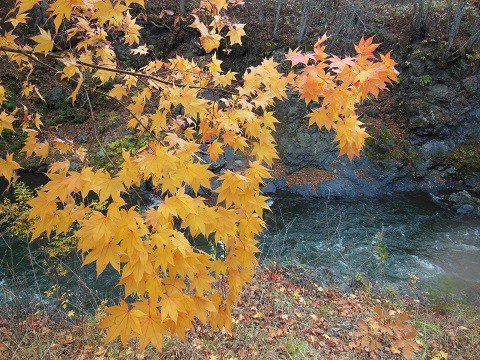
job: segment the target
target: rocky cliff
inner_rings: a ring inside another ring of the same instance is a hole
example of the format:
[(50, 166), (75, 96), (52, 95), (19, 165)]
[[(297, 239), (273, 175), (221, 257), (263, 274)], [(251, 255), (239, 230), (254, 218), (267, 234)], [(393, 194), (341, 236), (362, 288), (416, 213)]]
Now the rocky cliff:
[[(338, 158), (338, 151), (333, 143), (333, 134), (313, 127), (309, 128), (305, 115), (307, 110), (304, 104), (296, 98), (292, 98), (278, 105), (277, 115), (281, 123), (276, 134), (280, 154), (288, 174), (303, 168), (322, 169), (336, 175), (336, 179), (320, 182), (315, 185), (294, 184), (289, 190), (303, 195), (318, 196), (369, 196), (396, 191), (420, 189), (432, 193), (440, 193), (445, 190), (454, 191), (462, 190), (479, 191), (480, 185), (480, 61), (472, 57), (462, 57), (448, 63), (435, 55), (430, 44), (423, 42), (411, 48), (397, 60), (400, 73), (399, 83), (392, 87), (391, 93), (381, 98), (379, 103), (369, 101), (359, 110), (372, 138), (368, 140), (363, 156), (350, 162), (346, 157)], [(272, 191), (285, 188), (285, 182), (282, 178), (274, 180), (268, 188)]]

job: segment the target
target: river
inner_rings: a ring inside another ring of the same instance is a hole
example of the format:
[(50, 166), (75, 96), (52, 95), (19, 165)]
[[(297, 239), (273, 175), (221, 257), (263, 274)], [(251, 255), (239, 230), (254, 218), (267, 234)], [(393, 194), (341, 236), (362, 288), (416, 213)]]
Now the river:
[[(471, 301), (479, 301), (480, 277), (480, 218), (461, 216), (435, 202), (427, 193), (398, 193), (392, 196), (349, 200), (306, 198), (284, 194), (273, 198), (272, 212), (267, 216), (268, 230), (262, 238), (262, 256), (281, 260), (287, 263), (292, 260), (313, 270), (317, 274), (319, 283), (345, 285), (355, 278), (368, 280), (403, 289), (412, 282), (411, 274), (419, 278), (416, 285), (420, 290), (453, 291), (455, 295)], [(381, 262), (375, 243), (384, 243), (383, 253), (387, 256)]]
[[(399, 193), (393, 196), (350, 200), (307, 198), (281, 193), (272, 198), (271, 212), (266, 213), (268, 229), (260, 238), (260, 259), (306, 267), (313, 273), (318, 283), (328, 286), (349, 287), (353, 282), (378, 283), (400, 292), (407, 290), (413, 275), (419, 279), (415, 285), (418, 291), (432, 290), (444, 295), (457, 297), (470, 302), (479, 302), (480, 276), (480, 219), (458, 215), (434, 202), (429, 195), (421, 193)], [(6, 300), (5, 290), (12, 289), (31, 297), (48, 290), (53, 283), (52, 279), (44, 274), (42, 253), (36, 244), (30, 244), (24, 239), (17, 239), (4, 235), (0, 240), (0, 292)], [(115, 271), (109, 269), (97, 279), (92, 264), (82, 268), (79, 256), (74, 256), (69, 263), (73, 271), (64, 281), (65, 288), (80, 294), (86, 299), (94, 293), (96, 298), (121, 296), (120, 288), (115, 287), (117, 279)], [(150, 196), (147, 206), (155, 205), (155, 199)]]

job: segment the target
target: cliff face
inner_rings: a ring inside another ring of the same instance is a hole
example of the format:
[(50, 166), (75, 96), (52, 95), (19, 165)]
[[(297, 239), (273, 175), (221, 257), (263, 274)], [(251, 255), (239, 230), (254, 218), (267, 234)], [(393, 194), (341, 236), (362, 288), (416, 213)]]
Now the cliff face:
[[(431, 55), (426, 44), (422, 43), (414, 50), (397, 58), (401, 74), (399, 83), (392, 87), (389, 101), (381, 101), (376, 106), (369, 102), (359, 110), (371, 135), (362, 158), (350, 162), (346, 157), (338, 158), (338, 151), (332, 142), (334, 134), (307, 126), (306, 107), (297, 99), (291, 98), (278, 106), (277, 115), (281, 122), (276, 135), (281, 157), (289, 173), (305, 167), (323, 169), (338, 174), (338, 179), (319, 183), (317, 187), (295, 185), (290, 190), (304, 195), (323, 196), (369, 196), (399, 190), (412, 190), (419, 189), (434, 193), (444, 190), (480, 190), (480, 60), (464, 57), (448, 63)], [(276, 180), (275, 187), (282, 188), (282, 180)]]

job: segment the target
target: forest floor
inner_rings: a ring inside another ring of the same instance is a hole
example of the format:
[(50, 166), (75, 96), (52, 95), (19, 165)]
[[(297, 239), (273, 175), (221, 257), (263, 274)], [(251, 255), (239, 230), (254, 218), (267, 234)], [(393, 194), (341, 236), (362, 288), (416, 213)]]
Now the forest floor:
[[(61, 306), (56, 310), (45, 310), (27, 314), (5, 314), (5, 309), (0, 310), (0, 358), (5, 359), (232, 359), (336, 359), (355, 358), (400, 359), (404, 355), (411, 358), (432, 359), (480, 359), (480, 313), (478, 307), (445, 302), (438, 298), (434, 303), (389, 291), (383, 291), (365, 284), (348, 291), (324, 288), (315, 283), (306, 269), (291, 267), (280, 267), (274, 263), (266, 267), (261, 267), (250, 284), (244, 290), (241, 303), (233, 309), (234, 328), (231, 334), (212, 332), (209, 327), (198, 323), (186, 334), (185, 342), (175, 338), (165, 338), (163, 351), (159, 352), (151, 346), (139, 353), (137, 340), (130, 340), (127, 347), (123, 348), (119, 341), (104, 345), (105, 333), (97, 328), (105, 313), (105, 303), (93, 313), (86, 311), (81, 315)], [(412, 325), (416, 327), (414, 334), (408, 335)], [(367, 343), (376, 350), (372, 351), (364, 347)], [(415, 286), (414, 281), (409, 286)]]

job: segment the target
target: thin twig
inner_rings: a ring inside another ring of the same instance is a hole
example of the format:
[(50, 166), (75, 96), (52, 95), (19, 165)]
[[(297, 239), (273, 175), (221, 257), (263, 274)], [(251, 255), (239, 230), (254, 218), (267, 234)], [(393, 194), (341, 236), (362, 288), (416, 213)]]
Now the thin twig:
[(100, 141), (98, 137), (97, 130), (96, 121), (94, 113), (92, 107), (89, 96), (87, 91), (85, 89), (85, 93), (87, 100), (91, 117), (93, 122), (94, 134), (96, 140), (99, 145), (103, 151), (105, 155), (116, 171), (118, 171), (118, 167), (117, 166), (112, 160), (108, 154), (102, 143)]
[[(221, 92), (233, 95), (238, 95), (238, 92), (232, 91), (225, 89), (190, 85), (168, 81), (167, 81), (156, 76), (122, 69), (112, 68), (105, 66), (89, 63), (76, 59), (75, 64), (81, 65), (86, 67), (113, 72), (121, 74), (133, 76), (138, 78), (140, 77), (145, 78), (156, 81), (163, 84), (172, 86), (187, 87), (197, 89), (215, 91)], [(35, 52), (37, 51), (13, 48), (5, 46), (0, 46), (0, 50), (9, 53), (15, 53), (24, 55), (29, 57), (42, 56), (62, 61), (66, 59), (64, 56), (58, 55), (51, 53)]]
[[(138, 123), (141, 126), (146, 130), (148, 134), (158, 142), (161, 141), (151, 132), (149, 130), (137, 116), (129, 109), (128, 109), (127, 105), (120, 100), (110, 95), (95, 88), (90, 87), (82, 83), (80, 86), (85, 89), (89, 90), (96, 93), (108, 98), (114, 101), (123, 107)], [(23, 53), (26, 57), (55, 72), (57, 71), (56, 69), (44, 62), (40, 60), (36, 57), (28, 53)], [(76, 79), (68, 79), (77, 84), (79, 83)], [(149, 144), (147, 142), (147, 147), (151, 148)], [(0, 52), (2, 48), (0, 45)]]

